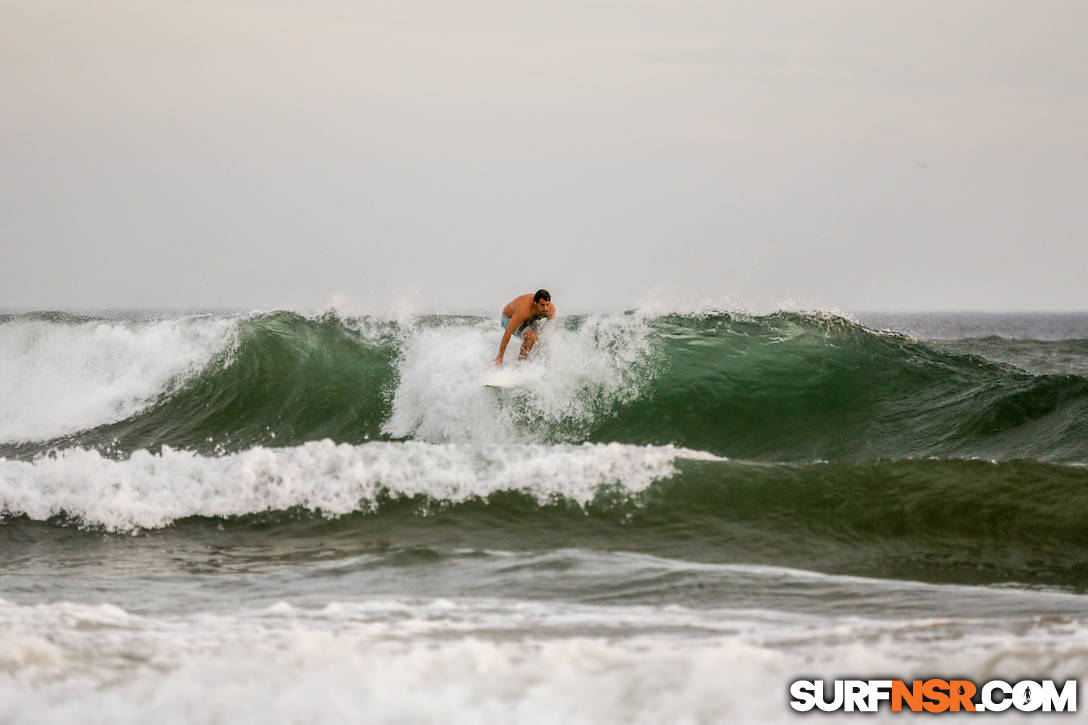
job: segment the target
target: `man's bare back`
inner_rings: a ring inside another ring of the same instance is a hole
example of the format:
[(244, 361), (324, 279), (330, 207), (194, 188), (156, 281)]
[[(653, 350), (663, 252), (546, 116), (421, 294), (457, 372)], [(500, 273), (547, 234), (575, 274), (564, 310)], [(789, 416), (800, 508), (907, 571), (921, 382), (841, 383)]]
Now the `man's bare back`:
[(504, 331), (497, 356), (493, 361), (495, 365), (501, 365), (505, 351), (511, 337), (515, 335), (523, 338), (518, 360), (524, 360), (537, 340), (538, 332), (531, 325), (543, 318), (552, 319), (557, 312), (547, 290), (541, 289), (536, 292), (519, 296), (507, 304), (501, 312)]

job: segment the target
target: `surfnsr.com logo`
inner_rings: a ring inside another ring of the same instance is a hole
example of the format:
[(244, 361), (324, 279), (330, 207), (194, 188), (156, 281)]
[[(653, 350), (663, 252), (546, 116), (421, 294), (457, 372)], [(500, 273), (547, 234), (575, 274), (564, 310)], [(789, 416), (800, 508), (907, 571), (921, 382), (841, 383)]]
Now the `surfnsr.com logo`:
[(893, 712), (905, 711), (935, 713), (952, 712), (1000, 712), (1012, 709), (1022, 712), (1077, 712), (1077, 680), (1067, 680), (1059, 686), (1054, 680), (1027, 680), (1011, 683), (1001, 680), (991, 680), (980, 685), (968, 680), (931, 678), (926, 680), (856, 679), (837, 679), (830, 683), (823, 680), (797, 680), (790, 684), (790, 707), (799, 712), (818, 711), (875, 712), (886, 702)]

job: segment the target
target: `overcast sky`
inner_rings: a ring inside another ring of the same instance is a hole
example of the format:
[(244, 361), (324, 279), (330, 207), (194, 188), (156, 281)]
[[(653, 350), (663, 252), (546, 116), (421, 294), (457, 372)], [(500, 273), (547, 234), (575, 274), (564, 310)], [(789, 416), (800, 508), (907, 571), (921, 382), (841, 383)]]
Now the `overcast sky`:
[(496, 310), (515, 294), (548, 286), (561, 310), (625, 309), (645, 300), (731, 300), (760, 307), (788, 300), (845, 311), (952, 309), (1088, 310), (1088, 2), (764, 0), (753, 2), (538, 0), (0, 0), (0, 307), (29, 309), (167, 307), (308, 308), (335, 302), (347, 309), (381, 309), (399, 300), (422, 310)]

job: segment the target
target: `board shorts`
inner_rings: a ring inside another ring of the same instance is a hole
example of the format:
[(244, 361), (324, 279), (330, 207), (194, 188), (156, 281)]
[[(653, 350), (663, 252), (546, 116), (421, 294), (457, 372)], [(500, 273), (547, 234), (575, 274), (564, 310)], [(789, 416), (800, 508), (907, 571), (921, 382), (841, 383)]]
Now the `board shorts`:
[[(536, 331), (540, 331), (536, 324), (538, 320), (529, 319), (522, 323), (512, 334), (517, 337), (522, 337), (522, 333), (527, 329), (532, 329)], [(504, 331), (509, 324), (511, 319), (511, 317), (501, 316), (501, 324)]]

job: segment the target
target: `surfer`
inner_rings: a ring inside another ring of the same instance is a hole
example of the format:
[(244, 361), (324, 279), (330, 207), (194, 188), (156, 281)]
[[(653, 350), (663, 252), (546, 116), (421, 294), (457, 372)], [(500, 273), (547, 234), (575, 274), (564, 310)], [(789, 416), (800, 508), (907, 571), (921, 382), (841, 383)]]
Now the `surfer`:
[(536, 324), (543, 318), (552, 319), (557, 312), (551, 301), (550, 293), (544, 289), (540, 289), (534, 294), (524, 294), (509, 302), (502, 310), (501, 321), (504, 331), (497, 356), (493, 361), (495, 365), (501, 365), (507, 345), (512, 334), (522, 339), (519, 360), (525, 360), (536, 341), (539, 331)]

